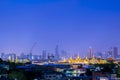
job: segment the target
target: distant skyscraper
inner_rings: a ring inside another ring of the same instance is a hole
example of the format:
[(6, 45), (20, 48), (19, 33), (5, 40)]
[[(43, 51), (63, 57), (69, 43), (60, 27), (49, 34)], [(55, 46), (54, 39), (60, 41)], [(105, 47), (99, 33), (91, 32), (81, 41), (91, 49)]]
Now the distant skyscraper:
[(24, 59), (25, 58), (25, 54), (23, 53), (21, 53), (20, 56), (21, 59)]
[(108, 52), (108, 57), (112, 57), (113, 58), (114, 57), (113, 53), (113, 49), (112, 46)]
[(48, 62), (54, 61), (54, 59), (55, 59), (53, 54), (49, 53), (48, 54)]
[(115, 59), (118, 58), (118, 48), (117, 47), (113, 47), (113, 54)]
[(108, 56), (115, 59), (118, 58), (118, 47), (111, 47), (109, 51), (108, 52)]
[(93, 56), (93, 51), (92, 47), (89, 47), (89, 58), (92, 58)]
[(4, 55), (4, 53), (1, 53), (0, 56), (1, 59), (3, 59)]
[(14, 53), (9, 53), (11, 54), (7, 54), (9, 55), (8, 58), (10, 61), (15, 62), (16, 60), (16, 54)]
[(55, 53), (55, 59), (58, 60), (60, 59), (59, 50), (58, 44), (57, 46), (56, 44)]
[(47, 59), (47, 55), (46, 50), (43, 50), (42, 54), (42, 58), (43, 60)]

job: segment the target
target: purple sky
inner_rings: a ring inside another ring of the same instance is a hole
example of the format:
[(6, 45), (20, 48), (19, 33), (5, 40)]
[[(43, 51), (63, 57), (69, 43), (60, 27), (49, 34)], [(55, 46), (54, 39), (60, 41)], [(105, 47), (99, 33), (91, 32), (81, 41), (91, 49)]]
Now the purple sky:
[(88, 51), (89, 46), (93, 46), (94, 52), (104, 51), (107, 50), (112, 46), (116, 46), (120, 48), (120, 0), (0, 0), (0, 52), (10, 53), (12, 52), (20, 54), (22, 52), (28, 54), (34, 42), (37, 42), (37, 44), (33, 50), (33, 54), (38, 54), (44, 50), (44, 49), (48, 51), (53, 53), (56, 45), (58, 44), (60, 48), (60, 50), (65, 50), (69, 52), (70, 53), (77, 53), (86, 54)]

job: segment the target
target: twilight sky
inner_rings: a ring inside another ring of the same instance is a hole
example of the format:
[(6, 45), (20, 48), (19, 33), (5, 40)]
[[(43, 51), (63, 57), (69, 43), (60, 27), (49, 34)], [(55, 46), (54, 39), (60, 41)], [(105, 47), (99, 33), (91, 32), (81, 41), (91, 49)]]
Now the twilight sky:
[(44, 49), (48, 51), (53, 53), (56, 45), (58, 44), (60, 48), (60, 50), (65, 50), (70, 53), (75, 53), (86, 54), (88, 51), (89, 46), (93, 46), (94, 52), (98, 52), (100, 51), (102, 52), (109, 49), (112, 46), (116, 46), (120, 48), (120, 0), (0, 0), (0, 52), (10, 53), (12, 52), (20, 54), (22, 52), (27, 53), (25, 54), (29, 53), (31, 48), (35, 41), (37, 44), (33, 50), (34, 55), (35, 54), (40, 54)]

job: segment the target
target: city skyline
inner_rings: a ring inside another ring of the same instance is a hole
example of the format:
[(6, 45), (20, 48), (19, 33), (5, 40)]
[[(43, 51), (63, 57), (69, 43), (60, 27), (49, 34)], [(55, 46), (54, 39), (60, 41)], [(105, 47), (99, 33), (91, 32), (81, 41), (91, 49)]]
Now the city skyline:
[(34, 49), (33, 48), (33, 53), (38, 54), (42, 52), (42, 50), (47, 50), (47, 52), (54, 52), (55, 46), (59, 45), (60, 49), (63, 50), (67, 51), (70, 53), (78, 53), (83, 54), (88, 53), (89, 47), (92, 46), (94, 52), (102, 52), (109, 49), (111, 47), (118, 46), (116, 47), (120, 48), (120, 40), (119, 36), (120, 28), (120, 22), (119, 24), (120, 18), (120, 4), (119, 6), (120, 1), (116, 0), (117, 1), (109, 0), (100, 0), (96, 1), (90, 0), (92, 1), (82, 0), (56, 0), (58, 1), (52, 0), (35, 0), (37, 1), (31, 0), (32, 1), (26, 0), (5, 0), (7, 1), (1, 0), (0, 3), (0, 12), (1, 10), (0, 17), (0, 53), (4, 52), (7, 53), (11, 53), (11, 52), (19, 54), (23, 52), (28, 54), (29, 53), (32, 46), (35, 42), (37, 43)]

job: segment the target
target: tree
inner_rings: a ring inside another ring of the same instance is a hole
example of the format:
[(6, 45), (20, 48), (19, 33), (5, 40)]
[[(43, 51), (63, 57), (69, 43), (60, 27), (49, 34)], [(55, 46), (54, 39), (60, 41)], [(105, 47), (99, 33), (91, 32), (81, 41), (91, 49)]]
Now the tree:
[(120, 68), (118, 68), (117, 71), (117, 76), (120, 77)]
[(0, 57), (0, 63), (4, 62), (3, 61)]
[(12, 72), (8, 74), (8, 77), (11, 79), (22, 80), (26, 80), (26, 78), (23, 72), (13, 71)]
[(6, 68), (2, 68), (1, 70), (0, 68), (0, 74), (6, 74), (7, 73), (7, 69)]

